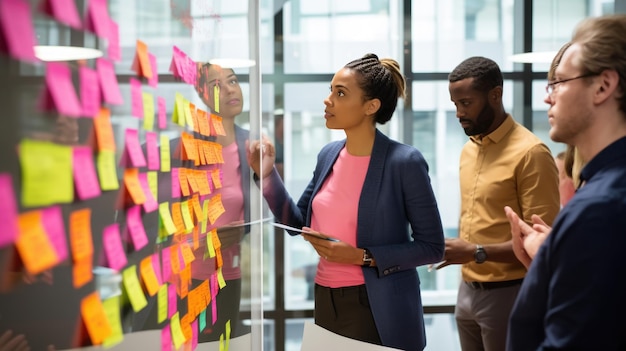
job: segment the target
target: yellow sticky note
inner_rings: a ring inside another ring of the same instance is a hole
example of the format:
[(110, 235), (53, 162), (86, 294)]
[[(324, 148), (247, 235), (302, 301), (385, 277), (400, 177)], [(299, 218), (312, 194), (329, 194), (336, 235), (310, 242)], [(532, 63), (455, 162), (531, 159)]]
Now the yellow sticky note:
[(229, 347), (229, 343), (231, 335), (231, 322), (229, 319), (226, 323), (225, 327), (226, 339), (226, 351), (228, 351)]
[(163, 284), (165, 285), (162, 285), (158, 292), (158, 322), (160, 323), (166, 320), (168, 312), (168, 289), (167, 284)]
[(221, 290), (223, 288), (226, 286), (226, 282), (223, 275), (222, 268), (223, 267), (219, 267), (217, 273), (218, 284)]
[(121, 308), (119, 296), (115, 296), (107, 299), (102, 302), (102, 304), (110, 326), (111, 328), (111, 334), (104, 340), (103, 345), (104, 349), (112, 347), (120, 343), (124, 338), (121, 322), (120, 312)]
[(184, 98), (182, 94), (176, 92), (175, 97), (175, 102), (174, 109), (172, 114), (172, 118), (173, 122), (183, 127), (185, 126), (185, 118), (184, 105), (186, 100)]
[(28, 272), (32, 274), (38, 274), (56, 265), (59, 261), (57, 253), (43, 227), (41, 211), (31, 211), (19, 215), (18, 222), (19, 233), (15, 245)]
[(147, 177), (149, 188), (154, 198), (154, 199), (158, 199), (158, 172), (156, 171), (148, 171), (147, 173)]
[(162, 222), (167, 233), (170, 235), (174, 234), (176, 231), (176, 227), (172, 219), (171, 212), (170, 214), (169, 204), (168, 202), (164, 202), (159, 204), (159, 214)]
[(193, 117), (190, 104), (188, 101), (185, 101), (184, 105), (183, 103), (183, 107), (185, 118), (186, 124), (192, 129), (194, 129), (194, 124)]
[(213, 240), (213, 236), (217, 236), (217, 232), (216, 229), (212, 229), (209, 233), (208, 232), (206, 237), (207, 241), (207, 248), (209, 255), (211, 258), (216, 256), (215, 247), (214, 249)]
[(160, 134), (160, 154), (161, 158), (160, 162), (161, 166), (161, 172), (168, 172), (171, 170), (170, 147), (170, 141), (168, 136), (164, 134)]
[(115, 159), (115, 152), (113, 151), (103, 150), (98, 153), (96, 162), (97, 166), (99, 180), (102, 190), (117, 190), (119, 187), (119, 182), (117, 177), (117, 173)]
[(204, 200), (202, 210), (202, 218), (200, 219), (202, 222), (201, 228), (201, 232), (202, 234), (206, 233), (207, 229), (207, 223), (209, 207), (209, 200)]
[(143, 92), (142, 95), (143, 100), (144, 122), (143, 126), (145, 130), (153, 130), (154, 126), (155, 115), (154, 100), (152, 93)]
[(112, 330), (104, 308), (99, 296), (98, 292), (94, 292), (82, 299), (81, 304), (81, 315), (91, 340), (94, 345), (98, 345), (111, 335)]
[(142, 310), (147, 305), (147, 301), (140, 284), (137, 274), (137, 269), (136, 265), (132, 265), (124, 270), (122, 274), (123, 279), (123, 283), (132, 306), (134, 312), (138, 312)]
[(21, 142), (19, 146), (19, 154), (22, 173), (22, 204), (26, 207), (31, 207), (44, 206), (59, 203), (71, 203), (74, 199), (74, 182), (72, 170), (72, 148), (48, 142), (30, 140), (26, 139)]
[(170, 326), (173, 340), (175, 348), (178, 349), (185, 342), (185, 338), (181, 327), (180, 321), (179, 312), (177, 312), (171, 317), (170, 322)]
[(190, 231), (193, 229), (194, 225), (193, 220), (191, 216), (191, 212), (189, 208), (189, 201), (183, 201), (181, 204), (181, 209), (183, 220), (185, 231)]
[(220, 108), (219, 104), (220, 100), (220, 88), (218, 84), (217, 83), (214, 87), (214, 92), (213, 90), (214, 96), (214, 109), (216, 113), (218, 113), (220, 112)]

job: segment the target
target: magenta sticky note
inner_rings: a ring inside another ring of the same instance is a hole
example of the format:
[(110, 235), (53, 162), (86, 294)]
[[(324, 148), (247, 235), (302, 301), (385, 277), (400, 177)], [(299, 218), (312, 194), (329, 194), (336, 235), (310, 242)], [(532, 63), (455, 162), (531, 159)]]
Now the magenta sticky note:
[(176, 286), (173, 284), (168, 284), (168, 318), (171, 318), (177, 311), (177, 297)]
[(126, 216), (126, 222), (128, 231), (135, 250), (139, 250), (148, 244), (148, 239), (146, 234), (144, 225), (142, 221), (141, 212), (141, 207), (137, 205), (131, 207), (127, 209)]
[(217, 294), (219, 290), (219, 288), (217, 280), (217, 273), (213, 273), (211, 276), (210, 281), (210, 285), (212, 300), (211, 307), (212, 305), (212, 322), (213, 326), (216, 323), (217, 319), (217, 305), (215, 302)]
[(96, 62), (96, 69), (98, 73), (98, 77), (100, 82), (100, 86), (104, 100), (105, 102), (118, 105), (123, 103), (123, 100), (115, 72), (112, 62), (107, 60), (108, 59), (100, 58)]
[(34, 48), (36, 44), (36, 38), (34, 30), (29, 2), (25, 0), (2, 0), (0, 3), (0, 22), (1, 28), (8, 53), (15, 59), (33, 61), (38, 61), (35, 55)]
[(85, 23), (85, 28), (90, 31), (102, 38), (108, 38), (109, 36), (111, 19), (108, 13), (107, 3), (106, 0), (89, 0)]
[(104, 249), (108, 267), (120, 272), (127, 263), (127, 259), (121, 239), (121, 236), (118, 223), (114, 223), (104, 228), (103, 233), (103, 249)]
[[(198, 321), (196, 318), (191, 324), (192, 334), (191, 345), (191, 350), (196, 350), (198, 343)], [(226, 350), (224, 351), (229, 351), (227, 350)]]
[(11, 175), (7, 173), (0, 173), (0, 223), (2, 223), (2, 230), (0, 230), (0, 248), (15, 242), (18, 234), (18, 210)]
[(42, 222), (44, 229), (61, 262), (68, 257), (68, 248), (62, 211), (60, 206), (51, 206), (53, 207), (46, 208), (42, 210)]
[(132, 105), (131, 110), (131, 115), (139, 118), (143, 119), (144, 115), (143, 102), (143, 98), (141, 86), (141, 82), (137, 79), (132, 77), (130, 79), (131, 97), (131, 101)]
[(111, 19), (109, 25), (109, 34), (107, 52), (109, 59), (116, 62), (121, 60), (121, 49), (119, 35), (119, 25), (115, 21)]
[(150, 53), (148, 53), (152, 73), (152, 77), (148, 79), (148, 84), (151, 86), (156, 88), (158, 84), (158, 71), (157, 73), (158, 68), (157, 64), (157, 60), (156, 56)]
[(164, 281), (162, 277), (160, 260), (159, 253), (155, 253), (151, 255), (152, 265), (159, 284), (160, 285), (164, 284)]
[(167, 126), (166, 105), (165, 99), (163, 97), (159, 97), (157, 98), (158, 104), (158, 127), (161, 129), (165, 129)]
[(82, 29), (82, 24), (76, 7), (75, 0), (44, 0), (41, 4), (41, 11), (54, 18), (58, 21), (71, 27), (78, 29)]
[(43, 92), (44, 96), (42, 101), (44, 110), (57, 110), (60, 114), (72, 117), (80, 117), (82, 114), (82, 108), (75, 91), (72, 81), (71, 70), (67, 64), (59, 62), (48, 62), (46, 68), (45, 88)]
[(162, 266), (161, 264), (162, 272), (162, 278), (164, 283), (170, 281), (172, 274), (170, 247), (166, 247), (161, 250), (161, 258)]
[(127, 128), (125, 131), (125, 151), (129, 158), (131, 166), (137, 168), (146, 166), (146, 161), (140, 143), (139, 145), (138, 132), (136, 129)]
[(184, 81), (191, 85), (195, 85), (196, 84), (197, 74), (197, 65), (195, 61), (190, 57), (186, 55), (185, 66), (186, 66), (185, 73), (185, 79)]
[(158, 171), (160, 168), (160, 155), (158, 145), (158, 136), (156, 132), (146, 132), (146, 142), (147, 156), (148, 160), (147, 161), (149, 170), (154, 170)]
[(147, 176), (147, 173), (141, 172), (138, 176), (141, 187), (146, 198), (145, 202), (142, 205), (146, 214), (157, 210), (159, 205), (151, 191), (150, 188)]
[(165, 324), (167, 325), (161, 330), (161, 351), (171, 351), (172, 349), (172, 340), (171, 329), (169, 324)]
[(73, 147), (73, 165), (72, 163), (74, 180), (76, 187), (75, 187), (78, 197), (82, 200), (96, 197), (101, 194), (101, 190), (96, 171), (93, 158), (92, 147), (81, 147)]
[(181, 190), (179, 176), (179, 169), (175, 167), (171, 168), (171, 190), (172, 198), (176, 199), (181, 197)]
[(100, 112), (101, 104), (101, 97), (100, 84), (98, 80), (98, 75), (96, 71), (86, 66), (80, 66), (79, 71), (80, 93), (82, 105), (82, 115), (93, 118)]

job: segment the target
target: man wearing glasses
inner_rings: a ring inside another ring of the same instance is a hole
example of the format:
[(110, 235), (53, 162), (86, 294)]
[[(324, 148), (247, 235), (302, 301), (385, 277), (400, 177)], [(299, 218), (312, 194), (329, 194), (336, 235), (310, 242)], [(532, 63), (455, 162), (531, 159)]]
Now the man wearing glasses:
[(548, 83), (545, 102), (549, 105), (550, 138), (576, 147), (585, 163), (580, 175), (581, 185), (574, 196), (557, 217), (549, 236), (538, 227), (529, 227), (509, 210), (512, 233), (532, 260), (511, 314), (506, 350), (626, 350), (626, 301), (623, 294), (626, 290), (624, 249), (626, 245), (626, 35), (626, 14), (587, 19), (580, 24), (574, 34), (571, 46), (566, 49), (555, 71), (555, 80)]

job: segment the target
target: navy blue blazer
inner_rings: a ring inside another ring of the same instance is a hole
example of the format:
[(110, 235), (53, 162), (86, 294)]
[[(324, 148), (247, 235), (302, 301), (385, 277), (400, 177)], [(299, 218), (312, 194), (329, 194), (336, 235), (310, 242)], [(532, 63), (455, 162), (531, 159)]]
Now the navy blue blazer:
[[(439, 212), (428, 174), (428, 166), (421, 153), (416, 148), (391, 140), (377, 129), (375, 140), (358, 207), (357, 246), (369, 249), (376, 260), (377, 267), (362, 267), (369, 300), (376, 325), (383, 345), (406, 350), (423, 350), (426, 344), (420, 288), (420, 282), (416, 267), (441, 261), (444, 253), (444, 236)], [(264, 193), (265, 198), (277, 221), (295, 227), (310, 226), (313, 199), (330, 173), (340, 151), (345, 145), (345, 139), (327, 144), (319, 154), (313, 177), (296, 205), (289, 195), (275, 169), (269, 179), (271, 186)]]

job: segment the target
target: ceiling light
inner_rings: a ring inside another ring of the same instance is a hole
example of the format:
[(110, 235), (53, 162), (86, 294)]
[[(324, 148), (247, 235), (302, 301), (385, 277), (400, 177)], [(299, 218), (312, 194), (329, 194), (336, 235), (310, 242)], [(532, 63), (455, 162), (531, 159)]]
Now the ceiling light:
[(512, 55), (508, 58), (513, 62), (518, 63), (551, 63), (557, 52), (558, 51), (547, 51), (545, 52), (530, 52)]
[(103, 56), (103, 52), (99, 50), (90, 48), (66, 46), (34, 46), (35, 55), (39, 60), (47, 62), (56, 61), (70, 61), (99, 58)]

